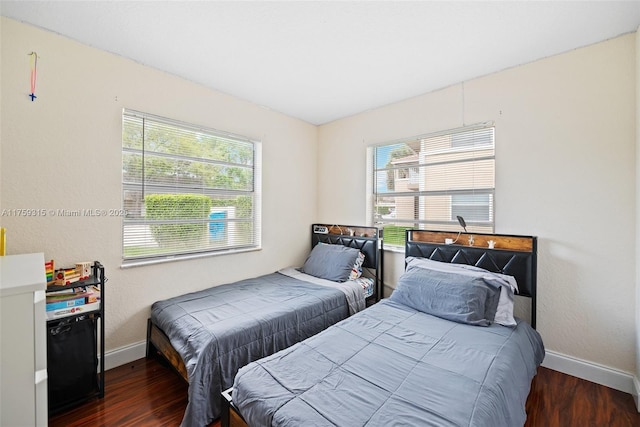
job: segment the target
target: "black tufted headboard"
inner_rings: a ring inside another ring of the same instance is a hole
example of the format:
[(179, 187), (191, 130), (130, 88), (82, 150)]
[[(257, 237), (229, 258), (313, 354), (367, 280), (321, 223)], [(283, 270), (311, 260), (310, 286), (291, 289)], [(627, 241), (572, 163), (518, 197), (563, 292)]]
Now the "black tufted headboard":
[[(472, 265), (494, 272), (509, 275), (515, 277), (519, 290), (518, 295), (531, 298), (531, 324), (535, 329), (536, 317), (536, 300), (537, 238), (533, 236), (507, 235), (476, 233), (463, 233), (420, 230), (406, 230), (405, 257), (413, 256), (432, 259), (436, 261)], [(445, 238), (457, 242), (453, 244), (446, 244)], [(494, 243), (494, 248), (489, 248), (488, 243), (491, 239)], [(468, 243), (472, 236), (473, 246)]]
[(376, 289), (375, 296), (378, 301), (382, 293), (383, 286), (382, 281), (382, 231), (375, 227), (323, 224), (313, 224), (311, 232), (312, 234), (311, 245), (312, 249), (319, 242), (330, 244), (341, 244), (348, 247), (359, 249), (365, 256), (363, 267), (370, 269), (375, 271)]

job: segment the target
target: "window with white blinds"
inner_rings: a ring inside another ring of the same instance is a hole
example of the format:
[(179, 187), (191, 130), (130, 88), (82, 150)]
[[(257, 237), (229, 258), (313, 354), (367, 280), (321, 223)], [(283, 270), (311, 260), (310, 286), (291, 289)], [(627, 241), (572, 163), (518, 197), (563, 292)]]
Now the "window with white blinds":
[(384, 229), (385, 245), (404, 245), (405, 230), (409, 228), (449, 231), (462, 231), (456, 216), (462, 216), (466, 221), (468, 231), (483, 232), (494, 232), (495, 155), (494, 128), (492, 124), (487, 123), (478, 125), (411, 138), (368, 147), (368, 191), (369, 197), (368, 214), (373, 224)]
[(261, 144), (246, 138), (130, 110), (123, 110), (122, 169), (123, 207), (126, 214), (123, 218), (123, 265), (255, 249), (260, 248), (260, 176)]

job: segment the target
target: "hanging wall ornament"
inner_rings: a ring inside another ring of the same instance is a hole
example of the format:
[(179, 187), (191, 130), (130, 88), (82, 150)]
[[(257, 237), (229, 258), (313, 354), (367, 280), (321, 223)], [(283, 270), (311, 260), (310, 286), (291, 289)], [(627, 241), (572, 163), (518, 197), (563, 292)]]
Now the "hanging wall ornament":
[(37, 62), (38, 56), (36, 52), (31, 52), (29, 55), (31, 56), (30, 67), (31, 70), (30, 75), (30, 87), (31, 91), (29, 96), (33, 102), (36, 98), (35, 91), (36, 87), (37, 69)]

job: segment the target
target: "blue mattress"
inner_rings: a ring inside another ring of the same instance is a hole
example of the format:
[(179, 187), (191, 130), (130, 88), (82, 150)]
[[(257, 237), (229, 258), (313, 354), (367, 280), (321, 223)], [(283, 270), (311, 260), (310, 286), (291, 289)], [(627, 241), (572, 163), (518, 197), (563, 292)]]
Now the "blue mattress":
[(518, 325), (512, 328), (494, 324), (488, 327), (474, 326), (441, 319), (391, 301), (385, 300), (292, 347), (250, 364), (238, 371), (233, 388), (233, 402), (250, 426), (388, 426), (399, 425), (422, 426), (468, 426), (507, 427), (522, 426), (526, 418), (525, 405), (532, 379), (544, 356), (544, 348), (539, 334), (527, 323), (518, 319)]
[(278, 273), (268, 275), (219, 286), (154, 303), (151, 309), (151, 319), (168, 337), (173, 347), (181, 356), (187, 369), (189, 384), (189, 400), (182, 423), (183, 426), (205, 426), (220, 415), (221, 404), (220, 399), (221, 391), (231, 386), (238, 369), (248, 363), (288, 347), (323, 330), (350, 315), (348, 286), (356, 291), (350, 292), (359, 296), (358, 304), (364, 306), (363, 288), (358, 284), (347, 282), (332, 287), (313, 283)]

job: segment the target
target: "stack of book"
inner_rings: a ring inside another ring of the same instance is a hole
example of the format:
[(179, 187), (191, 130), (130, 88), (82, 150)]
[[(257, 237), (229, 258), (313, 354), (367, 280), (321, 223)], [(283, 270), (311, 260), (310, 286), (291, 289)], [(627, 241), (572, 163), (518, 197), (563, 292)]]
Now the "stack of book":
[(46, 309), (47, 319), (54, 319), (94, 311), (100, 309), (100, 288), (94, 285), (71, 288), (56, 291), (48, 291), (46, 295)]

